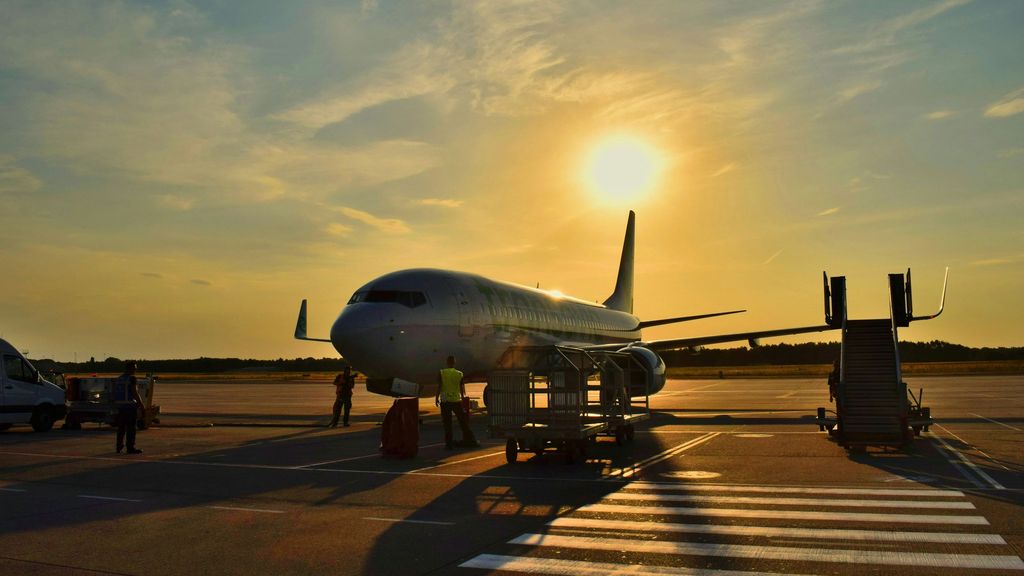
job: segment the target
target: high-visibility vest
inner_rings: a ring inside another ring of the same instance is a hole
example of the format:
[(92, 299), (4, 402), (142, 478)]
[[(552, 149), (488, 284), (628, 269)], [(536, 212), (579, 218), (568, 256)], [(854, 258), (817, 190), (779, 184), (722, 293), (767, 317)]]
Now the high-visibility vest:
[(461, 390), (460, 386), (463, 376), (462, 372), (453, 368), (440, 369), (441, 380), (440, 391), (440, 401), (445, 402), (457, 402), (461, 401)]

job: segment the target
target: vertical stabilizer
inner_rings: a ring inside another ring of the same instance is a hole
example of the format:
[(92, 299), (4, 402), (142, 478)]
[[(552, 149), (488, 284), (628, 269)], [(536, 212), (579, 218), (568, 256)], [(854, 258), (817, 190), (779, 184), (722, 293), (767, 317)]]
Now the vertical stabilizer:
[(624, 240), (616, 284), (613, 294), (604, 302), (605, 306), (611, 309), (632, 313), (633, 309), (634, 248), (635, 242), (635, 213), (630, 211)]

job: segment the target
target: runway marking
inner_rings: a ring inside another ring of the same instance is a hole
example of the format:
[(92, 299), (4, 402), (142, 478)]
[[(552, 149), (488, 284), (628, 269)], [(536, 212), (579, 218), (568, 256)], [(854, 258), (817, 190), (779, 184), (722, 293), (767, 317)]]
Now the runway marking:
[(111, 497), (92, 495), (78, 495), (79, 498), (100, 500), (109, 501), (137, 502), (143, 502), (139, 499), (133, 499), (117, 497)]
[(784, 574), (760, 571), (754, 572), (666, 566), (647, 566), (583, 561), (536, 557), (521, 557), (486, 554), (481, 554), (459, 565), (464, 568), (474, 568), (495, 571), (521, 572), (535, 574), (550, 574), (558, 576), (590, 576), (615, 574), (633, 576), (752, 576), (756, 575), (771, 576), (800, 576), (795, 574)]
[(936, 427), (940, 428), (952, 436), (965, 445), (971, 446), (975, 451), (994, 464), (998, 465), (1005, 470), (1009, 471), (1009, 469), (1001, 464), (985, 452), (976, 446), (966, 441), (947, 428), (939, 424), (935, 424)]
[(688, 393), (698, 391), (705, 390), (712, 387), (721, 385), (721, 382), (717, 382), (709, 384), (703, 386), (699, 386), (695, 388), (678, 391), (684, 393)]
[(1024, 562), (1017, 556), (1005, 555), (948, 554), (854, 549), (804, 548), (788, 547), (639, 540), (612, 538), (533, 534), (528, 533), (508, 541), (514, 545), (549, 546), (593, 550), (608, 550), (632, 552), (741, 558), (804, 561), (830, 563), (867, 564), (925, 567), (995, 569), (1024, 570)]
[(799, 511), (781, 510), (681, 507), (638, 506), (603, 504), (591, 504), (578, 508), (582, 512), (617, 513), (655, 515), (675, 515), (705, 517), (719, 517), (806, 520), (897, 523), (934, 524), (990, 525), (987, 519), (981, 516), (903, 514), (839, 512), (829, 511)]
[(972, 415), (994, 423), (1009, 429), (1020, 432), (1024, 431), (1019, 428), (1006, 424), (990, 418), (985, 417), (979, 414), (973, 413), (969, 413)]
[(976, 509), (973, 503), (967, 502), (904, 500), (879, 500), (775, 497), (668, 494), (628, 493), (618, 492), (607, 495), (603, 500), (617, 500), (671, 502), (696, 502), (740, 504), (810, 506), (860, 507), (867, 508), (908, 508), (931, 509)]
[(417, 469), (410, 471), (410, 474), (422, 472), (446, 466), (459, 464), (463, 463), (505, 454), (504, 450), (501, 451), (482, 455), (455, 461), (447, 462), (443, 462), (438, 464)]
[(24, 489), (8, 488), (0, 487), (0, 491), (9, 492), (16, 492), (20, 493), (28, 491)]
[(848, 495), (905, 496), (940, 497), (964, 497), (964, 492), (957, 490), (925, 489), (880, 489), (813, 487), (770, 486), (694, 484), (676, 484), (639, 482), (628, 483), (624, 490), (663, 490), (744, 492), (765, 493), (825, 494)]
[(711, 432), (685, 442), (679, 445), (661, 452), (638, 462), (627, 469), (617, 469), (609, 473), (608, 477), (620, 476), (623, 478), (627, 478), (636, 474), (646, 468), (653, 465), (673, 457), (688, 449), (704, 443), (720, 435), (718, 432)]
[(285, 513), (283, 510), (265, 509), (241, 507), (223, 506), (214, 506), (212, 505), (207, 508), (222, 510), (262, 513), (282, 514)]
[(789, 398), (791, 397), (797, 393), (798, 391), (794, 390), (786, 394), (777, 396), (774, 398), (781, 399)]
[(951, 533), (941, 532), (896, 532), (884, 530), (863, 530), (816, 528), (797, 528), (727, 525), (666, 523), (643, 521), (610, 520), (587, 518), (561, 517), (548, 522), (548, 526), (559, 528), (600, 528), (616, 530), (711, 534), (735, 536), (790, 537), (798, 538), (846, 540), (864, 542), (918, 542), (956, 544), (980, 544), (1005, 545), (1006, 541), (997, 534)]
[[(995, 480), (962, 453), (949, 444), (945, 439), (937, 435), (932, 436), (951, 454), (955, 455), (959, 460), (970, 468), (973, 472), (986, 481), (994, 488), (998, 490), (1003, 490), (1006, 488)], [(978, 487), (983, 488), (983, 484), (975, 478), (967, 473), (956, 461), (950, 458), (948, 461), (954, 465), (962, 475)], [(939, 424), (934, 425), (941, 428), (955, 437), (957, 436)], [(956, 438), (965, 444), (968, 444), (958, 437)]]
[(437, 525), (444, 525), (446, 526), (455, 525), (455, 522), (435, 521), (416, 520), (408, 519), (389, 518), (371, 517), (364, 517), (363, 520), (379, 521), (395, 523), (409, 523), (414, 524)]

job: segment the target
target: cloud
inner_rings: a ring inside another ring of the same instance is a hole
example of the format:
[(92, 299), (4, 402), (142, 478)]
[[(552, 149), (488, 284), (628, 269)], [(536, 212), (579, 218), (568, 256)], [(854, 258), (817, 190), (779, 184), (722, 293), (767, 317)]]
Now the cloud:
[(985, 111), (984, 116), (991, 118), (999, 118), (1013, 116), (1024, 111), (1024, 87), (1007, 95), (1000, 101), (990, 105)]
[(14, 157), (5, 155), (0, 155), (0, 194), (20, 194), (32, 192), (38, 189), (42, 186), (42, 182), (30, 172), (19, 166)]
[(1011, 264), (1015, 264), (1020, 262), (1024, 262), (1024, 255), (1020, 255), (1016, 256), (991, 258), (977, 260), (970, 262), (970, 265), (979, 267), (998, 266)]
[(464, 204), (464, 200), (430, 198), (419, 200), (416, 204), (428, 206), (435, 206), (449, 208), (459, 208)]
[(724, 165), (709, 176), (712, 178), (716, 178), (723, 175), (733, 171), (738, 167), (738, 163), (732, 162)]
[(929, 120), (933, 120), (933, 121), (946, 119), (952, 117), (957, 113), (949, 110), (938, 110), (927, 114), (925, 117)]
[(858, 97), (875, 91), (882, 87), (883, 83), (878, 79), (868, 79), (859, 82), (844, 89), (839, 91), (836, 96), (836, 103), (843, 104), (848, 102)]
[(325, 230), (329, 235), (340, 237), (347, 237), (352, 231), (352, 227), (336, 222), (327, 223)]
[(833, 215), (837, 213), (841, 210), (841, 207), (834, 207), (822, 211), (816, 214), (820, 217)]
[(381, 218), (375, 216), (367, 212), (348, 207), (339, 207), (336, 211), (352, 219), (363, 223), (385, 233), (392, 234), (405, 234), (412, 231), (402, 220)]
[(165, 194), (157, 197), (160, 205), (174, 210), (183, 211), (187, 211), (191, 209), (196, 202), (194, 198), (186, 198), (172, 194)]
[(761, 264), (764, 265), (768, 265), (780, 255), (782, 254), (784, 250), (780, 249), (774, 253)]
[(192, 279), (190, 282), (195, 285), (202, 286), (211, 286), (212, 282), (202, 279)]

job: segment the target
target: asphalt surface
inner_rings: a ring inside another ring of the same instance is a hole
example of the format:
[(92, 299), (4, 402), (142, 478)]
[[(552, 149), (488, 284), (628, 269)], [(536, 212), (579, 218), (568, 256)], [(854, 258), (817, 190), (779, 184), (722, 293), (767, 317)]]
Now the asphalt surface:
[(506, 464), (503, 441), (486, 437), (484, 415), (471, 420), (483, 447), (444, 451), (436, 409), (424, 401), (419, 455), (411, 460), (384, 459), (378, 453), (381, 420), (390, 400), (356, 392), (352, 428), (325, 429), (334, 390), (324, 375), (288, 381), (259, 380), (225, 384), (177, 382), (156, 389), (163, 413), (160, 425), (139, 433), (140, 456), (115, 455), (113, 430), (98, 426), (38, 434), (23, 426), (0, 433), (0, 574), (478, 574), (495, 571), (582, 575), (608, 573), (651, 574), (1024, 574), (1024, 377), (924, 378), (907, 380), (915, 390), (921, 386), (939, 424), (917, 439), (911, 451), (869, 449), (866, 453), (848, 453), (813, 425), (815, 408), (829, 403), (821, 380), (674, 380), (652, 401), (653, 419), (638, 426), (634, 442), (619, 446), (607, 437), (590, 446), (585, 463), (565, 464), (560, 454), (520, 454), (516, 464)]

